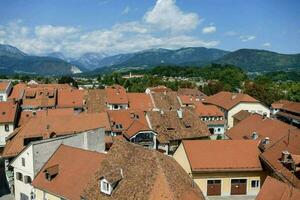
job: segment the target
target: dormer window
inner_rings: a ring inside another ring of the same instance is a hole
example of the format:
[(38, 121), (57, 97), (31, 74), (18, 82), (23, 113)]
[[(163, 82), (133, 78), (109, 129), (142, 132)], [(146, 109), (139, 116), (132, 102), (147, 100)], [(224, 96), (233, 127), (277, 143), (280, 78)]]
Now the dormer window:
[(110, 195), (112, 194), (113, 189), (115, 189), (118, 184), (123, 178), (123, 170), (121, 169), (117, 169), (105, 175), (100, 178), (100, 191), (105, 194)]
[(45, 174), (45, 178), (49, 181), (50, 181), (56, 177), (58, 175), (59, 171), (59, 165), (55, 165), (50, 167), (49, 167), (43, 171)]
[(252, 140), (256, 140), (258, 137), (258, 133), (257, 132), (253, 132), (251, 136)]

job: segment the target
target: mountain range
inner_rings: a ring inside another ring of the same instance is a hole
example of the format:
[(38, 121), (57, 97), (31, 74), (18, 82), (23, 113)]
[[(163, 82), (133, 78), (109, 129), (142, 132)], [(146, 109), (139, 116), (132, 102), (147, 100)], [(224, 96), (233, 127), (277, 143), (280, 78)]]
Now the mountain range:
[(73, 74), (87, 72), (94, 74), (104, 72), (109, 72), (117, 70), (143, 69), (160, 65), (193, 66), (200, 67), (211, 63), (230, 64), (238, 66), (246, 71), (251, 72), (277, 71), (279, 70), (288, 71), (300, 69), (300, 54), (282, 54), (265, 50), (249, 49), (242, 49), (232, 52), (213, 48), (195, 47), (190, 47), (173, 50), (159, 48), (146, 50), (132, 53), (109, 56), (102, 54), (90, 52), (83, 55), (77, 58), (67, 58), (60, 52), (54, 52), (41, 56), (35, 56), (29, 55), (10, 45), (0, 45), (0, 74), (24, 73), (46, 75), (60, 75)]

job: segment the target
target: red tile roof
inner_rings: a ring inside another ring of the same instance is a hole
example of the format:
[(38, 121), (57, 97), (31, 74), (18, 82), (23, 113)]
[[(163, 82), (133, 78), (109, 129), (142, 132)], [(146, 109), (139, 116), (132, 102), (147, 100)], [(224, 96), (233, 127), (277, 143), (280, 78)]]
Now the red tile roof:
[[(63, 145), (61, 145), (48, 161), (37, 175), (33, 181), (32, 185), (37, 188), (46, 192), (66, 199), (79, 200), (81, 199), (80, 196), (86, 186), (93, 177), (95, 173), (101, 166), (102, 161), (106, 158), (106, 154), (90, 151)], [(51, 181), (47, 180), (45, 176), (44, 170), (53, 166), (58, 166), (58, 173)]]
[(8, 98), (11, 99), (15, 99), (17, 100), (22, 99), (24, 91), (25, 91), (26, 85), (25, 83), (18, 83), (17, 85), (13, 86), (12, 92), (11, 93)]
[(246, 102), (255, 103), (260, 102), (247, 94), (237, 93), (225, 92), (223, 91), (216, 94), (205, 98), (204, 101), (206, 103), (215, 105), (223, 108), (227, 110), (229, 110), (233, 107), (242, 102)]
[(110, 86), (106, 88), (105, 87), (106, 96), (106, 100), (108, 104), (128, 104), (128, 100), (127, 96), (126, 91), (122, 86), (118, 85), (112, 85), (114, 86)]
[(57, 100), (57, 107), (60, 108), (82, 108), (84, 105), (84, 90), (73, 89), (70, 89), (66, 90), (60, 90), (58, 91)]
[(39, 88), (40, 87), (36, 88), (27, 88), (25, 89), (25, 93), (23, 97), (23, 100), (22, 107), (38, 108), (43, 107), (41, 108), (48, 107), (55, 107), (56, 105), (56, 103), (57, 89), (49, 87)]
[(261, 162), (260, 164), (259, 156), (260, 152), (258, 148), (258, 141), (234, 140), (184, 140), (183, 145), (191, 167), (192, 171), (198, 172), (213, 171), (262, 171)]
[(152, 129), (158, 134), (157, 139), (162, 143), (168, 143), (172, 140), (178, 140), (196, 138), (200, 138), (210, 136), (209, 131), (207, 125), (199, 119), (197, 115), (193, 111), (186, 109), (182, 109), (182, 118), (178, 117), (177, 111), (166, 111), (162, 112), (154, 111), (147, 112), (147, 115), (151, 124)]
[(150, 95), (143, 93), (127, 93), (128, 98), (129, 102), (129, 108), (135, 110), (149, 111), (153, 109), (154, 108), (152, 103)]
[(293, 187), (276, 179), (269, 176), (268, 176), (263, 185), (260, 191), (255, 200), (299, 200), (300, 198), (300, 190)]
[(287, 134), (271, 146), (264, 152), (260, 155), (261, 158), (264, 163), (272, 170), (272, 174), (276, 175), (278, 177), (283, 181), (290, 184), (294, 184), (292, 185), (300, 190), (300, 185), (299, 172), (295, 173), (295, 175), (281, 162), (280, 161), (282, 154), (283, 151), (288, 151), (290, 154), (295, 155), (300, 155), (300, 129), (294, 129), (296, 130), (292, 130), (289, 134)]
[(40, 137), (43, 139), (49, 138), (53, 132), (57, 136), (73, 134), (95, 129), (103, 127), (106, 130), (110, 130), (110, 126), (108, 118), (107, 113), (95, 113), (93, 114), (79, 114), (59, 116), (55, 115), (44, 115), (37, 117), (32, 118), (26, 123), (22, 126), (14, 131), (8, 138), (3, 154), (4, 157), (12, 157), (16, 155), (23, 150), (24, 146), (24, 138), (33, 138)]
[[(130, 137), (129, 138), (135, 134), (139, 131), (146, 130), (150, 130), (147, 123), (145, 116), (145, 113), (141, 111), (127, 110), (119, 110), (117, 111), (107, 111), (111, 125), (112, 131), (125, 133), (123, 134), (128, 137)], [(117, 128), (116, 125), (122, 125), (122, 128)]]
[(200, 100), (204, 98), (205, 97), (207, 96), (202, 92), (200, 91), (196, 88), (193, 89), (189, 88), (179, 88), (178, 90), (178, 94), (181, 95), (191, 96)]
[(277, 141), (281, 138), (283, 137), (291, 130), (297, 129), (297, 128), (275, 119), (269, 118), (264, 117), (258, 114), (253, 114), (247, 118), (243, 120), (233, 127), (226, 132), (226, 135), (230, 138), (234, 140), (247, 139), (251, 139), (252, 132), (256, 132), (258, 136), (257, 140), (261, 140), (267, 138), (265, 137), (269, 137), (270, 144), (268, 146)]
[[(154, 150), (150, 150), (140, 146), (124, 141), (117, 140), (113, 145), (107, 155), (107, 157), (102, 163), (102, 165), (95, 175), (93, 180), (88, 185), (82, 195), (87, 200), (107, 200), (111, 199), (118, 200), (122, 200), (126, 199), (133, 200), (135, 199), (144, 200), (204, 200), (201, 190), (193, 182), (189, 176), (172, 157), (167, 156)], [(122, 169), (123, 173), (123, 177), (114, 189), (111, 196), (106, 195), (100, 192), (99, 185), (99, 179), (105, 175), (117, 169)]]
[(17, 112), (17, 104), (16, 104), (13, 102), (0, 102), (0, 123), (13, 123), (15, 121)]
[(4, 82), (0, 82), (0, 91), (6, 91), (7, 88), (10, 83), (11, 82), (5, 81)]
[(232, 116), (233, 118), (238, 120), (241, 121), (249, 117), (250, 115), (251, 117), (251, 113), (245, 110), (242, 110)]
[(197, 102), (196, 104), (196, 108), (195, 110), (199, 117), (205, 117), (203, 116), (214, 117), (224, 117), (224, 113), (217, 107), (214, 105), (205, 105), (201, 102)]

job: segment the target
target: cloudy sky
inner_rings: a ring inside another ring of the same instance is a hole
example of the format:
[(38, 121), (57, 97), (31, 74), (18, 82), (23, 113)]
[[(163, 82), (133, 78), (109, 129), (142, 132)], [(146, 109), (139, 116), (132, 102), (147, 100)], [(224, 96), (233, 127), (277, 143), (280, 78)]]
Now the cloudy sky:
[(227, 50), (235, 50), (241, 48), (250, 48), (265, 49), (285, 53), (300, 53), (300, 0), (294, 0), (47, 0), (0, 0), (0, 44), (9, 44), (17, 47), (27, 53), (40, 55), (52, 52), (61, 52), (68, 56), (78, 56), (87, 52), (97, 52), (109, 55), (162, 47), (171, 49), (192, 46), (202, 46), (212, 48), (219, 48)]

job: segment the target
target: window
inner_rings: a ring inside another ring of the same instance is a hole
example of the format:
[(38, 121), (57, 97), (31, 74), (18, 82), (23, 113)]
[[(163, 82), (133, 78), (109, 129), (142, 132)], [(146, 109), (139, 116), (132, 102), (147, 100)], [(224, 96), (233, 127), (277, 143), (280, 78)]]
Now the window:
[(3, 101), (3, 97), (4, 96), (0, 95), (0, 101)]
[(22, 166), (25, 167), (25, 158), (22, 158)]
[(16, 172), (16, 179), (20, 181), (23, 181), (23, 177), (22, 173), (18, 172)]
[(32, 181), (30, 176), (24, 176), (24, 183), (29, 183), (29, 185)]
[(254, 188), (258, 188), (260, 185), (260, 181), (258, 180), (252, 180), (251, 183), (251, 187)]
[(221, 182), (221, 180), (209, 180), (208, 179), (207, 184), (220, 184)]
[(114, 109), (118, 109), (119, 108), (118, 105), (114, 105), (113, 107)]
[(8, 132), (9, 130), (9, 124), (5, 124), (5, 131)]

